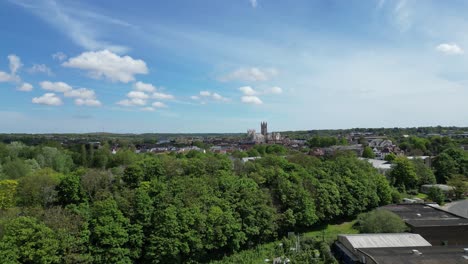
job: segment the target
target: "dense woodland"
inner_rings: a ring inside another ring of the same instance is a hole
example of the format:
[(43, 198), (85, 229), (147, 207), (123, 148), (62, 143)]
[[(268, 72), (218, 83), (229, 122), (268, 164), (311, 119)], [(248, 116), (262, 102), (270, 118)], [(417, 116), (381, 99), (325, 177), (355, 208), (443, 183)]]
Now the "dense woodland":
[[(302, 232), (317, 226), (354, 217), (378, 206), (400, 201), (402, 195), (416, 191), (421, 184), (460, 180), (463, 185), (468, 169), (468, 155), (453, 142), (442, 141), (435, 147), (431, 142), (422, 144), (430, 149), (437, 148), (438, 154), (434, 161), (434, 168), (428, 168), (418, 160), (411, 161), (403, 157), (392, 157), (393, 169), (386, 177), (378, 173), (368, 162), (360, 160), (352, 153), (342, 152), (329, 157), (317, 158), (299, 152), (289, 151), (280, 145), (257, 146), (248, 153), (235, 153), (231, 156), (193, 151), (185, 153), (155, 154), (137, 154), (130, 146), (121, 148), (113, 155), (107, 142), (97, 149), (92, 145), (76, 144), (65, 147), (55, 141), (30, 146), (16, 140), (7, 144), (0, 143), (0, 255), (3, 263), (208, 263), (234, 253), (263, 243), (281, 239), (291, 232)], [(305, 246), (310, 254), (328, 254), (323, 245), (312, 241)], [(261, 155), (261, 159), (244, 163), (238, 157), (250, 154), (252, 156)], [(408, 139), (408, 148), (416, 149), (414, 140)], [(326, 258), (314, 263), (328, 263)]]
[(96, 150), (82, 145), (69, 149), (48, 145), (28, 146), (18, 142), (0, 145), (0, 156), (2, 171), (0, 185), (0, 252), (5, 263), (168, 263), (207, 262), (246, 248), (281, 237), (288, 232), (309, 228), (319, 223), (354, 216), (361, 212), (392, 201), (393, 190), (383, 176), (379, 174), (368, 164), (349, 154), (343, 154), (324, 161), (298, 153), (285, 156), (265, 153), (263, 159), (245, 163), (227, 156), (193, 151), (185, 154), (139, 155), (128, 149), (122, 149), (113, 156), (106, 146)]

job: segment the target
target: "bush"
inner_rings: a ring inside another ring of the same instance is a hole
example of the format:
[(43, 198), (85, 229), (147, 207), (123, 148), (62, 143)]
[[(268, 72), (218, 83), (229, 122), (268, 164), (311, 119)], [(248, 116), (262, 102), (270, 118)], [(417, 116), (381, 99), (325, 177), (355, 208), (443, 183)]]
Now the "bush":
[(357, 229), (362, 233), (400, 233), (406, 231), (406, 226), (404, 222), (400, 217), (393, 213), (389, 211), (385, 210), (375, 210), (370, 212), (361, 214), (358, 216)]

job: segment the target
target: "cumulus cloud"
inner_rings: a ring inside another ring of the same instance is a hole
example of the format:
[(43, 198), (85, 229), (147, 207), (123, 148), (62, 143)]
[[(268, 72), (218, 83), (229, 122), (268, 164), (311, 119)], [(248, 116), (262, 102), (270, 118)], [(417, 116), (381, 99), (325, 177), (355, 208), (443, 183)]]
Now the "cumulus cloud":
[(53, 54), (52, 53), (52, 58), (59, 61), (64, 61), (67, 57), (67, 55), (65, 53), (61, 52), (57, 52)]
[(45, 105), (54, 106), (58, 106), (63, 104), (62, 100), (54, 93), (47, 93), (39, 97), (35, 97), (32, 99), (32, 103)]
[(115, 82), (120, 82), (127, 83), (135, 80), (135, 74), (148, 74), (148, 69), (144, 60), (134, 59), (129, 56), (120, 56), (108, 50), (101, 50), (103, 51), (89, 52), (85, 52), (76, 57), (71, 58), (62, 64), (65, 67), (75, 68), (87, 71), (90, 76), (97, 79), (105, 78)]
[(251, 87), (249, 86), (243, 86), (245, 87), (240, 87), (239, 90), (245, 95), (254, 95), (258, 93)]
[(213, 99), (217, 101), (221, 101), (225, 102), (229, 101), (229, 99), (225, 97), (224, 97), (217, 93), (213, 93), (212, 96)]
[(159, 92), (156, 92), (152, 94), (152, 98), (157, 99), (164, 100), (168, 100), (176, 98), (173, 95)]
[(5, 72), (0, 71), (0, 82), (8, 82), (12, 80), (11, 77), (13, 77), (9, 74)]
[(249, 96), (245, 95), (247, 96), (242, 96), (241, 98), (241, 102), (248, 104), (253, 104), (258, 105), (263, 104), (262, 100), (256, 96)]
[(0, 82), (20, 82), (21, 80), (17, 74), (18, 70), (23, 66), (19, 57), (13, 54), (9, 54), (8, 56), (10, 73), (0, 71)]
[(16, 75), (17, 71), (21, 68), (23, 64), (21, 62), (20, 58), (17, 56), (13, 54), (9, 55), (8, 56), (9, 62), (9, 66), (11, 74), (12, 76)]
[[(229, 98), (224, 97), (218, 93), (214, 92), (213, 93), (209, 91), (200, 91), (199, 96), (191, 96), (191, 99), (196, 100), (198, 100), (202, 98), (206, 99), (210, 99), (212, 100), (225, 102), (229, 101)], [(207, 102), (202, 102), (205, 103)]]
[(82, 106), (101, 106), (101, 102), (99, 100), (91, 98), (79, 98), (75, 99), (75, 105)]
[(64, 92), (64, 96), (67, 97), (71, 97), (83, 99), (94, 99), (95, 97), (95, 92), (92, 90), (85, 88), (78, 88), (80, 89), (75, 89)]
[(42, 88), (42, 89), (55, 92), (59, 92), (63, 93), (68, 92), (72, 90), (72, 87), (69, 85), (63, 82), (56, 82), (44, 81), (40, 83), (40, 85)]
[(144, 100), (149, 98), (149, 94), (148, 96), (146, 93), (139, 91), (132, 91), (127, 94), (127, 97), (132, 99), (135, 98)]
[(130, 99), (125, 99), (118, 102), (117, 103), (118, 105), (125, 106), (142, 106), (146, 105), (146, 100), (139, 98), (134, 98)]
[(167, 105), (161, 102), (154, 102), (152, 105), (152, 107), (157, 108), (166, 108), (167, 106)]
[(258, 4), (258, 1), (256, 0), (249, 0), (250, 3), (253, 8), (256, 8)]
[[(56, 82), (44, 81), (39, 84), (45, 90), (52, 91), (58, 93), (62, 93), (66, 97), (75, 98), (75, 105), (84, 106), (101, 106), (101, 103), (96, 97), (95, 91), (90, 89), (84, 88), (73, 89), (72, 87), (66, 83), (62, 82)], [(54, 94), (55, 97), (60, 98)]]
[(265, 68), (265, 69), (254, 67), (250, 67), (252, 68), (240, 68), (226, 75), (221, 77), (220, 80), (225, 82), (230, 81), (243, 81), (247, 82), (256, 81), (267, 81), (278, 74), (277, 70), (273, 68)]
[(151, 84), (147, 83), (144, 83), (140, 81), (136, 82), (133, 86), (135, 90), (145, 92), (151, 93), (156, 91), (156, 87)]
[(439, 45), (436, 48), (437, 51), (450, 55), (464, 54), (464, 50), (456, 44), (454, 43), (443, 43)]
[(24, 83), (16, 89), (19, 91), (21, 91), (28, 92), (33, 90), (33, 86), (29, 83)]
[(30, 73), (42, 73), (46, 74), (50, 76), (53, 75), (52, 70), (44, 64), (34, 64), (32, 67), (27, 70)]

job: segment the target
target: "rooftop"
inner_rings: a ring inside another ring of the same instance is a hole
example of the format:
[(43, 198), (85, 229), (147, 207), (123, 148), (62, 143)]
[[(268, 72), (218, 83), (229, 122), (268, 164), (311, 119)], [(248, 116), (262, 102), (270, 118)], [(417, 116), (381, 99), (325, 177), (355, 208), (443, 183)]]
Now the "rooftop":
[(350, 244), (353, 249), (365, 248), (398, 247), (418, 247), (431, 246), (431, 244), (427, 241), (419, 234), (405, 233), (386, 233), (384, 234), (353, 234), (339, 235), (338, 240), (345, 245)]
[[(358, 250), (371, 257), (379, 264), (406, 264), (433, 263), (456, 264), (461, 263), (468, 264), (468, 255), (462, 247), (438, 246), (434, 246), (432, 247), (405, 247), (383, 248), (367, 248)], [(416, 253), (413, 252), (417, 249)]]
[(419, 204), (413, 203), (411, 204), (397, 204), (380, 207), (380, 209), (388, 210), (396, 214), (402, 218), (408, 225), (416, 227), (429, 226), (449, 226), (468, 225), (468, 219), (458, 215), (445, 211), (441, 209), (430, 206), (426, 204)]

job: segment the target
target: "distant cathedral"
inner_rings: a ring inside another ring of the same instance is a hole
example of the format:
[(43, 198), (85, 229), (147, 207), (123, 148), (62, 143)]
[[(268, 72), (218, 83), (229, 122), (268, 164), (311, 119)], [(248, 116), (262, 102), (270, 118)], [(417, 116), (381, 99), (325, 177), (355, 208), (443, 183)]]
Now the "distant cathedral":
[(268, 132), (267, 131), (267, 122), (261, 122), (261, 133), (263, 136), (267, 136)]
[(261, 133), (255, 133), (257, 132), (253, 129), (249, 129), (247, 132), (247, 137), (252, 141), (256, 143), (279, 143), (282, 139), (282, 138), (279, 132), (268, 133), (267, 122), (261, 122)]

